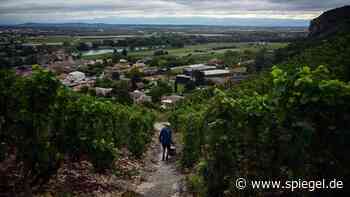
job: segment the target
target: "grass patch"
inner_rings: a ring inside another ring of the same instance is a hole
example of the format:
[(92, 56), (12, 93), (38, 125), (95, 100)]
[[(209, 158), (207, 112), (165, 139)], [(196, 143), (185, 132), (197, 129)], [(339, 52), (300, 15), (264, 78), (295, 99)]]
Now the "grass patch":
[[(218, 54), (222, 54), (229, 50), (240, 51), (249, 50), (253, 52), (259, 51), (261, 48), (265, 47), (272, 50), (280, 48), (287, 46), (288, 43), (268, 43), (265, 45), (257, 45), (253, 43), (249, 43), (245, 42), (246, 43), (213, 43), (194, 45), (189, 45), (182, 48), (178, 48), (166, 49), (170, 55), (180, 57), (187, 56), (191, 54), (193, 57), (201, 59), (205, 61), (209, 59), (216, 58)], [(153, 56), (155, 50), (147, 50), (149, 51), (130, 52), (129, 55), (140, 58), (149, 56)], [(209, 58), (205, 58), (205, 56)]]
[(92, 55), (86, 56), (82, 56), (82, 59), (86, 60), (90, 60), (103, 59), (107, 59), (112, 58), (113, 54), (114, 53), (105, 53), (107, 54)]

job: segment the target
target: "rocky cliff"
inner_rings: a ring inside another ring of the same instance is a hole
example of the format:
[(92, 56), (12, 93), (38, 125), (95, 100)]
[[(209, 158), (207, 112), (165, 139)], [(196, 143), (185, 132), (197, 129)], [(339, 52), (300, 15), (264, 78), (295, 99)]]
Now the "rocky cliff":
[(310, 34), (309, 32), (309, 37), (316, 38), (320, 38), (333, 34), (342, 29), (350, 27), (350, 6), (343, 6), (345, 7), (338, 8), (328, 11), (324, 13), (316, 19), (312, 20), (309, 28)]

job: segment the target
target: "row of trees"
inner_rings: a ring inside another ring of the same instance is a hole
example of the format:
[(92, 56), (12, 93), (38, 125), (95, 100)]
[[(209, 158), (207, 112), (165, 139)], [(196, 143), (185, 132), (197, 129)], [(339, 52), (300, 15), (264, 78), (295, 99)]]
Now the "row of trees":
[(94, 41), (90, 43), (81, 42), (77, 45), (77, 49), (82, 51), (87, 50), (93, 49), (97, 49), (102, 46), (119, 47), (127, 47), (132, 51), (137, 47), (147, 47), (164, 46), (169, 47), (180, 48), (184, 47), (185, 44), (187, 39), (182, 36), (174, 35), (169, 36), (167, 35), (162, 35), (162, 36), (140, 37), (126, 38), (122, 40), (117, 40), (109, 39)]
[(183, 57), (180, 58), (172, 55), (163, 55), (161, 56), (154, 56), (150, 62), (149, 63), (150, 66), (157, 67), (165, 68), (172, 67), (187, 65), (188, 65), (192, 64), (196, 62), (195, 59), (189, 56)]
[(154, 117), (150, 112), (135, 106), (125, 106), (121, 104), (115, 104), (108, 100), (102, 100), (94, 97), (77, 94), (62, 86), (51, 72), (35, 68), (31, 77), (17, 77), (12, 71), (1, 69), (0, 74), (0, 142), (1, 146), (0, 150), (1, 160), (7, 159), (11, 155), (15, 155), (17, 168), (20, 173), (19, 180), (14, 180), (17, 191), (24, 189), (29, 194), (32, 187), (46, 182), (56, 172), (64, 158), (75, 160), (82, 158), (88, 158), (98, 172), (112, 167), (113, 162), (117, 157), (119, 148), (126, 147), (137, 157), (142, 156), (146, 143), (150, 140)]

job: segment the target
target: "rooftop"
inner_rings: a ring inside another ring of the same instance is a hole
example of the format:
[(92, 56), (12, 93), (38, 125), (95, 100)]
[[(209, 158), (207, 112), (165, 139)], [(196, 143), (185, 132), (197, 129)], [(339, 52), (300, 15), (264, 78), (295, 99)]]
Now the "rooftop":
[(216, 69), (216, 67), (215, 66), (211, 66), (204, 64), (195, 64), (197, 65), (192, 65), (184, 68), (184, 70), (188, 72), (195, 71), (211, 70)]
[(182, 78), (186, 78), (191, 79), (191, 77), (186, 75), (180, 74), (181, 75), (176, 75), (176, 77)]
[(223, 75), (230, 74), (230, 71), (228, 70), (218, 69), (214, 69), (216, 70), (209, 70), (203, 71), (203, 74), (206, 76), (219, 75)]
[(196, 65), (191, 65), (186, 68), (197, 68), (205, 66), (208, 66), (204, 64), (194, 64)]

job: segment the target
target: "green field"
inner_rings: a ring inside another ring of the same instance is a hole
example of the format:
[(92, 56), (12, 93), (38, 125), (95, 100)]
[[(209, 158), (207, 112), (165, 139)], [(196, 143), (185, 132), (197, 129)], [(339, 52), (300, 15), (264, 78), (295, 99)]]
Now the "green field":
[[(196, 58), (203, 59), (204, 56), (210, 58), (214, 58), (224, 53), (228, 50), (239, 51), (249, 50), (255, 52), (264, 47), (268, 49), (274, 49), (284, 47), (288, 44), (286, 43), (267, 43), (263, 46), (245, 42), (241, 43), (227, 42), (229, 43), (213, 43), (193, 45), (188, 45), (183, 48), (174, 48), (166, 49), (170, 55), (180, 57), (191, 55)], [(45, 36), (27, 37), (25, 40), (26, 43), (41, 44), (58, 43), (62, 43), (67, 42), (71, 44), (77, 44), (80, 42), (88, 41), (90, 42), (106, 38), (103, 36), (92, 37), (90, 36), (66, 36)], [(148, 50), (146, 51), (130, 52), (129, 55), (138, 58), (153, 56), (155, 50)], [(84, 57), (84, 59), (100, 59), (107, 58), (111, 57), (111, 54), (103, 54), (101, 55)]]
[[(168, 50), (169, 55), (177, 56), (179, 57), (186, 56), (190, 54), (198, 56), (206, 55), (207, 56), (216, 56), (212, 53), (221, 54), (228, 50), (239, 51), (249, 50), (254, 52), (264, 47), (268, 49), (275, 49), (284, 47), (289, 43), (267, 43), (267, 44), (263, 46), (259, 46), (251, 43), (208, 43), (210, 44), (190, 45), (183, 47), (185, 48), (180, 48), (166, 49), (167, 52)], [(139, 57), (152, 56), (155, 50), (150, 50), (148, 51), (134, 52), (128, 53), (132, 56)], [(223, 48), (225, 49), (221, 49), (215, 50), (215, 48)]]
[(108, 53), (104, 54), (96, 55), (83, 56), (82, 59), (86, 60), (90, 60), (103, 59), (107, 59), (112, 58), (112, 53)]
[(73, 43), (77, 41), (76, 40), (74, 37), (68, 36), (44, 36), (42, 37), (39, 36), (35, 37), (29, 37), (25, 39), (25, 42), (29, 43), (38, 44), (56, 43), (60, 43), (67, 42)]
[(96, 41), (103, 40), (103, 38), (91, 38), (87, 37), (87, 38), (82, 37), (70, 36), (45, 36), (43, 37), (29, 37), (25, 39), (26, 44), (27, 43), (40, 44), (56, 43), (60, 43), (67, 42), (73, 44), (77, 44), (80, 42), (92, 42)]
[(88, 42), (101, 41), (107, 39), (111, 40), (109, 39), (115, 40), (128, 38), (135, 37), (141, 37), (138, 35), (126, 35), (106, 36), (76, 36), (62, 35), (59, 35), (55, 36), (42, 36), (28, 37), (23, 40), (27, 43), (39, 44), (58, 43), (68, 42), (72, 44), (76, 44), (80, 42)]
[[(195, 58), (198, 62), (205, 61), (222, 56), (227, 50), (240, 51), (248, 50), (254, 52), (258, 51), (264, 47), (271, 50), (280, 48), (284, 47), (288, 45), (288, 43), (268, 43), (264, 46), (258, 45), (251, 43), (208, 43), (210, 44), (188, 45), (183, 48), (179, 48), (165, 49), (171, 56), (183, 57), (191, 54), (193, 58)], [(153, 56), (155, 50), (147, 50), (149, 51), (131, 52), (130, 51), (129, 55), (135, 58), (141, 58)], [(91, 59), (89, 60), (97, 59), (112, 58), (112, 53), (108, 54), (82, 57), (85, 59)], [(219, 48), (221, 47), (225, 47), (225, 49), (221, 49), (215, 50), (215, 48)]]
[[(256, 44), (243, 42), (244, 43), (236, 43), (231, 42), (227, 43), (213, 43), (193, 45), (189, 45), (182, 48), (176, 48), (166, 49), (169, 53), (169, 55), (177, 56), (179, 57), (186, 56), (190, 54), (195, 55), (208, 54), (213, 52), (218, 53), (223, 53), (228, 50), (242, 51), (246, 50), (255, 51), (264, 46), (258, 46)], [(59, 43), (67, 42), (71, 44), (76, 44), (80, 42), (88, 41), (91, 42), (104, 39), (105, 38), (109, 38), (108, 36), (104, 37), (105, 36), (90, 37), (92, 36), (66, 36), (45, 36), (27, 37), (25, 40), (26, 43), (40, 44)], [(140, 57), (140, 58), (148, 56), (152, 56), (155, 50), (147, 50), (149, 51), (130, 52), (129, 55), (136, 57)], [(267, 43), (264, 47), (268, 49), (274, 49), (284, 47), (288, 44), (286, 43)], [(91, 56), (87, 59), (105, 58), (107, 56), (104, 53), (104, 55)], [(216, 48), (223, 48), (225, 49), (213, 50)]]

